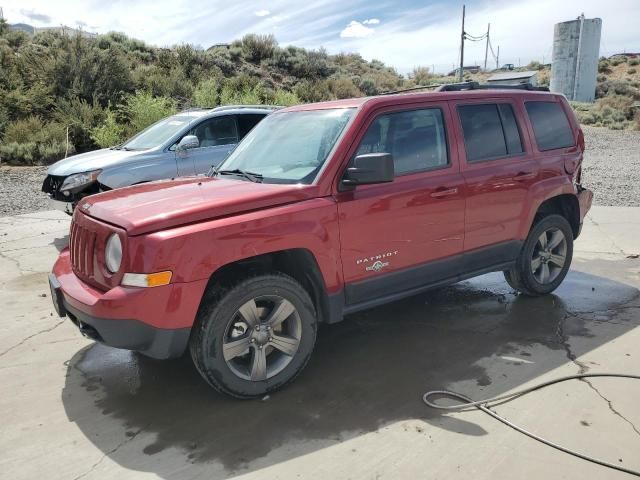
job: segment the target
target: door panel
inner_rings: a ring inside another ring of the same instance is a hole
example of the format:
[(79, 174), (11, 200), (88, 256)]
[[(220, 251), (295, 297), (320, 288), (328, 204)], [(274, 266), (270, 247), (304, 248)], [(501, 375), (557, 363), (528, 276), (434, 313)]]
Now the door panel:
[[(466, 186), (466, 213), (464, 250), (468, 251), (499, 243), (518, 239), (521, 221), (531, 187), (536, 181), (539, 175), (539, 166), (532, 153), (528, 134), (522, 122), (517, 122), (519, 128), (515, 133), (520, 135), (521, 146), (508, 137), (514, 135), (514, 129), (505, 127), (503, 139), (506, 150), (503, 156), (496, 158), (484, 158), (474, 161), (468, 161), (478, 157), (477, 148), (484, 152), (497, 152), (500, 148), (482, 146), (482, 138), (473, 138), (474, 120), (467, 118), (466, 122), (461, 120), (459, 107), (474, 105), (483, 106), (490, 105), (511, 104), (514, 114), (514, 119), (522, 118), (522, 104), (516, 101), (483, 99), (478, 101), (452, 102), (454, 113), (457, 118), (457, 133), (465, 147), (460, 153), (461, 167)], [(492, 127), (491, 121), (480, 124), (479, 129)], [(504, 117), (497, 125), (506, 125)], [(487, 135), (493, 139), (500, 136)], [(515, 153), (508, 152), (510, 146)]]
[(178, 177), (193, 176), (195, 173), (193, 158), (193, 151), (198, 149), (192, 149), (194, 150), (178, 151), (178, 150), (167, 152), (174, 156), (176, 164)]
[(189, 152), (192, 158), (196, 175), (207, 173), (212, 166), (216, 166), (229, 155), (235, 146), (235, 142), (234, 144), (229, 144), (195, 149)]
[[(374, 122), (383, 116), (397, 113), (398, 108), (377, 113), (360, 135), (362, 140), (353, 153), (368, 153), (372, 148), (363, 148), (374, 130), (382, 141), (371, 141), (369, 146), (376, 145), (376, 151), (394, 150), (386, 153), (395, 153), (394, 163), (409, 170), (420, 164), (420, 159), (431, 159), (437, 165), (436, 170), (410, 173), (396, 177), (392, 183), (357, 187), (353, 190), (336, 194), (340, 224), (343, 271), (348, 305), (437, 281), (440, 275), (453, 276), (458, 273), (452, 262), (446, 269), (416, 270), (417, 266), (442, 259), (451, 259), (462, 252), (464, 225), (464, 181), (459, 171), (455, 149), (448, 148), (449, 165), (441, 166), (434, 154), (436, 140), (426, 142), (423, 148), (420, 143), (429, 132), (429, 125), (407, 125), (407, 118), (394, 118), (389, 122)], [(413, 107), (419, 110), (435, 108), (441, 110), (444, 121), (448, 127), (450, 117), (447, 105), (442, 103), (431, 103)], [(441, 136), (452, 146), (451, 140), (446, 132)], [(417, 135), (418, 144), (410, 137)]]
[(203, 174), (209, 171), (211, 167), (219, 164), (234, 148), (238, 140), (238, 135), (235, 115), (225, 115), (206, 119), (192, 128), (187, 134), (197, 136), (200, 143), (200, 147), (176, 153), (176, 159), (180, 176)]

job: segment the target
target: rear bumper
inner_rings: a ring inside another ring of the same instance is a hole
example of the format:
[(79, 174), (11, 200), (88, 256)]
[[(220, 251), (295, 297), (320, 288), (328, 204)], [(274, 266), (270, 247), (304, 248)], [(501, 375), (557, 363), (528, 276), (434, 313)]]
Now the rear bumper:
[(137, 351), (151, 357), (161, 359), (178, 357), (183, 354), (187, 346), (190, 333), (207, 281), (171, 284), (152, 288), (116, 287), (106, 291), (101, 291), (81, 281), (72, 271), (68, 251), (64, 249), (56, 262), (49, 280), (53, 302), (60, 316), (68, 316), (84, 335), (109, 346)]
[(586, 216), (592, 205), (593, 197), (593, 193), (591, 190), (580, 187), (577, 195), (580, 211), (580, 221), (578, 231), (574, 238), (577, 239), (581, 233), (585, 216)]
[(577, 195), (578, 200), (580, 209), (580, 221), (583, 222), (584, 218), (590, 209), (592, 205), (593, 197), (593, 193), (591, 190), (581, 187), (578, 192)]

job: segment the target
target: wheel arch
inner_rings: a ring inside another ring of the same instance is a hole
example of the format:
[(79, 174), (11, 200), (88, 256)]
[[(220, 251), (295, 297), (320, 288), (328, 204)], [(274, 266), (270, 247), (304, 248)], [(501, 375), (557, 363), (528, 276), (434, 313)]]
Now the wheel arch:
[(547, 199), (540, 203), (529, 228), (530, 229), (543, 218), (549, 215), (556, 214), (563, 216), (570, 224), (573, 234), (574, 240), (580, 235), (580, 207), (576, 195), (567, 193), (554, 196)]
[(331, 323), (332, 313), (331, 303), (321, 270), (315, 257), (312, 252), (304, 248), (294, 248), (285, 250), (275, 251), (246, 258), (223, 265), (210, 275), (201, 304), (205, 302), (208, 292), (214, 292), (220, 288), (231, 287), (240, 280), (253, 276), (277, 272), (288, 275), (298, 282), (308, 293), (314, 303), (318, 316), (318, 321)]

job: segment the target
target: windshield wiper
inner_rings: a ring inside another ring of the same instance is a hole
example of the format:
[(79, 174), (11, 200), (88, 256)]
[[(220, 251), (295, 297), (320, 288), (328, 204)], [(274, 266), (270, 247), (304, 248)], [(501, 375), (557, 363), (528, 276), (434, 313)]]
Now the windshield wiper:
[(231, 175), (240, 176), (249, 180), (255, 183), (261, 183), (263, 179), (263, 175), (245, 170), (241, 169), (234, 169), (230, 170), (215, 170), (211, 176), (222, 175)]

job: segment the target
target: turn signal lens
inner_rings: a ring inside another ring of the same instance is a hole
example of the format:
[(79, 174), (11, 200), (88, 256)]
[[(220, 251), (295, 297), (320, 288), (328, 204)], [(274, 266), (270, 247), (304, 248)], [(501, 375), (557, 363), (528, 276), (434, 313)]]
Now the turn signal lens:
[(120, 284), (127, 286), (142, 287), (154, 287), (166, 285), (170, 283), (172, 276), (172, 271), (163, 271), (149, 274), (125, 273)]

